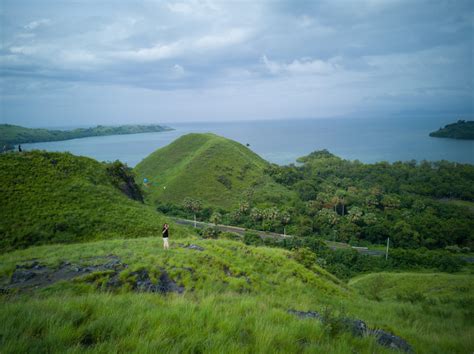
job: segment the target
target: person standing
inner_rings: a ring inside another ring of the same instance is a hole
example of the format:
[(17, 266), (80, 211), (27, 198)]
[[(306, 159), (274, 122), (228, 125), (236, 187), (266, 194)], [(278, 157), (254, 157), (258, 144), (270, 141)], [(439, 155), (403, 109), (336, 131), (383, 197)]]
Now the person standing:
[(163, 245), (164, 249), (169, 249), (169, 244), (168, 240), (169, 234), (169, 226), (166, 222), (163, 226), (162, 234), (163, 240)]
[(21, 154), (22, 150), (21, 145), (18, 145), (18, 150)]

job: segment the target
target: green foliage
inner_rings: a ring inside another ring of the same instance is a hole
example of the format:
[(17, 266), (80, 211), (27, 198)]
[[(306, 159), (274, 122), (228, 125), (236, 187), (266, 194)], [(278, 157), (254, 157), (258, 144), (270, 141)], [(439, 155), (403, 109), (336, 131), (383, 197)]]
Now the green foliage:
[(125, 194), (132, 199), (143, 202), (143, 192), (141, 188), (136, 184), (134, 175), (131, 168), (121, 162), (118, 160), (112, 163), (108, 163), (106, 166), (106, 170), (108, 174), (111, 178), (112, 184), (122, 191)]
[(243, 242), (247, 245), (252, 245), (256, 246), (263, 245), (263, 241), (261, 237), (256, 233), (254, 232), (245, 232)]
[(247, 196), (250, 202), (255, 204), (263, 202), (276, 204), (290, 200), (295, 195), (284, 187), (276, 183), (264, 173), (264, 169), (268, 166), (267, 162), (246, 147), (234, 141), (211, 134), (189, 134), (179, 138), (171, 144), (156, 151), (146, 158), (134, 168), (140, 180), (146, 178), (151, 181), (151, 187), (147, 189), (148, 198), (151, 203), (170, 203), (179, 204), (184, 198), (188, 197), (201, 200), (204, 206), (208, 206), (230, 210), (237, 207), (243, 196)]
[(471, 248), (474, 246), (474, 222), (470, 202), (452, 202), (452, 198), (474, 200), (474, 166), (467, 164), (450, 163), (446, 161), (417, 163), (413, 161), (407, 162), (363, 164), (358, 161), (343, 160), (325, 151), (317, 151), (298, 160), (302, 165), (277, 166), (272, 164), (266, 171), (277, 182), (284, 184), (298, 194), (300, 200), (285, 207), (291, 207), (293, 224), (288, 225), (296, 235), (321, 235), (327, 239), (358, 244), (365, 242), (381, 244), (389, 237), (395, 247), (410, 248), (426, 247), (432, 249), (455, 245)]
[[(121, 187), (137, 188), (127, 168), (119, 162), (111, 164), (103, 164), (88, 158), (74, 156), (68, 153), (56, 153), (33, 151), (20, 154), (0, 154), (0, 173), (2, 196), (2, 206), (0, 210), (0, 250), (57, 242), (76, 242), (103, 238), (124, 237), (140, 237), (160, 234), (161, 226), (167, 219), (150, 208), (127, 197), (123, 192), (128, 192)], [(181, 235), (181, 230), (176, 235)]]
[(293, 254), (293, 257), (297, 262), (301, 264), (307, 268), (311, 268), (312, 266), (316, 264), (316, 260), (317, 258), (315, 253), (308, 248), (305, 247), (294, 250)]
[(32, 129), (14, 125), (6, 124), (0, 124), (0, 148), (7, 144), (9, 145), (18, 144), (40, 142), (65, 140), (95, 136), (117, 135), (126, 134), (133, 134), (151, 132), (158, 132), (171, 130), (171, 128), (153, 124), (154, 125), (134, 125), (112, 126), (104, 126), (98, 125), (97, 127), (89, 128), (79, 128), (72, 130), (58, 130), (36, 129)]
[(435, 137), (470, 140), (474, 139), (474, 121), (459, 120), (455, 123), (449, 124), (435, 132), (431, 132), (428, 136)]
[(199, 231), (200, 234), (203, 238), (208, 239), (217, 239), (221, 233), (219, 229), (212, 227), (207, 227)]

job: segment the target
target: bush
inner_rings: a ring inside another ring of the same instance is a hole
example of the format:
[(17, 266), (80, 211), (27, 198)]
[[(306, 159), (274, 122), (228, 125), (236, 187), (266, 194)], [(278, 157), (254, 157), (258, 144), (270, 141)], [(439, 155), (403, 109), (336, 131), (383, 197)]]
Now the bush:
[(217, 239), (219, 236), (221, 232), (219, 229), (212, 227), (207, 227), (201, 230), (201, 236), (206, 239)]
[(262, 239), (257, 233), (253, 232), (245, 232), (244, 237), (244, 243), (247, 245), (252, 245), (259, 246), (263, 245), (263, 241)]
[(307, 268), (311, 268), (316, 262), (316, 258), (317, 260), (316, 254), (309, 249), (310, 248), (302, 247), (304, 248), (299, 248), (293, 251), (293, 258), (299, 263), (306, 267)]

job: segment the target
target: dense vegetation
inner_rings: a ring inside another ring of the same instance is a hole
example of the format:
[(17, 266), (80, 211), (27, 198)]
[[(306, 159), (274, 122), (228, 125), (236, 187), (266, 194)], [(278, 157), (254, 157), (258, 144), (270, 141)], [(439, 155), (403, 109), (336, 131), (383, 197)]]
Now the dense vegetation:
[(204, 207), (209, 206), (228, 209), (236, 207), (243, 196), (250, 197), (258, 203), (266, 205), (274, 205), (278, 202), (291, 200), (295, 195), (283, 186), (273, 181), (264, 171), (270, 164), (241, 144), (212, 134), (189, 134), (179, 138), (169, 145), (154, 152), (137, 165), (134, 170), (139, 178), (140, 182), (147, 178), (145, 186), (150, 203), (169, 202), (174, 204), (181, 205), (186, 197), (200, 200)]
[[(450, 252), (445, 250), (427, 250), (391, 249), (388, 258), (361, 253), (355, 249), (348, 247), (341, 247), (333, 249), (320, 239), (312, 237), (297, 237), (281, 239), (266, 238), (262, 239), (256, 234), (252, 232), (246, 232), (244, 239), (245, 244), (261, 246), (276, 247), (292, 250), (296, 250), (307, 257), (312, 262), (317, 264), (336, 276), (340, 279), (347, 280), (357, 275), (373, 272), (410, 270), (408, 271), (427, 271), (458, 272), (462, 270), (465, 265), (465, 261), (461, 258), (459, 254)], [(218, 231), (213, 237), (222, 237)], [(204, 237), (211, 233), (206, 230)]]
[(119, 162), (104, 164), (88, 158), (74, 156), (68, 153), (56, 153), (34, 151), (19, 153), (0, 154), (0, 172), (2, 204), (0, 211), (0, 250), (56, 242), (73, 242), (112, 237), (140, 237), (160, 234), (161, 226), (167, 219), (140, 202), (142, 192), (135, 183), (131, 170)]
[(442, 128), (436, 131), (429, 134), (430, 137), (435, 137), (470, 140), (474, 139), (474, 121), (459, 120), (455, 123), (449, 124)]
[(134, 125), (112, 126), (105, 126), (99, 125), (95, 127), (87, 128), (79, 128), (71, 130), (60, 130), (34, 129), (8, 124), (0, 124), (0, 148), (7, 146), (7, 149), (11, 149), (16, 144), (64, 140), (96, 136), (131, 134), (166, 131), (171, 129), (167, 127), (153, 124), (151, 125)]
[[(172, 144), (160, 150), (154, 168), (162, 173), (162, 181), (168, 181), (168, 171), (175, 171), (169, 166), (178, 166), (186, 159), (186, 165), (199, 166), (201, 173), (191, 173), (197, 167), (183, 169), (189, 173), (182, 180), (180, 175), (173, 175), (172, 183), (166, 186), (166, 192), (159, 187), (152, 186), (145, 192), (157, 197), (151, 199), (162, 213), (190, 218), (197, 214), (198, 219), (262, 230), (273, 231), (307, 237), (318, 237), (335, 241), (348, 242), (354, 245), (383, 244), (390, 237), (392, 246), (402, 248), (421, 248), (436, 249), (455, 246), (466, 251), (474, 248), (474, 221), (472, 209), (469, 205), (474, 199), (474, 166), (443, 161), (436, 162), (416, 161), (390, 163), (384, 162), (372, 164), (344, 160), (326, 151), (318, 151), (299, 159), (299, 165), (282, 166), (263, 164), (265, 174), (273, 179), (272, 189), (290, 191), (283, 194), (274, 194), (266, 200), (257, 191), (259, 187), (249, 184), (244, 194), (240, 188), (227, 190), (218, 183), (210, 171), (214, 165), (232, 166), (239, 159), (235, 150), (224, 154), (213, 154), (197, 161), (193, 155), (175, 148), (184, 146)], [(208, 138), (195, 134), (185, 137), (187, 146), (202, 145), (200, 140)], [(150, 176), (144, 168), (153, 164), (146, 162), (137, 167), (138, 175)], [(233, 203), (224, 203), (222, 197)]]
[[(42, 246), (13, 252), (0, 256), (0, 287), (8, 282), (18, 267), (34, 260), (42, 266), (54, 269), (69, 262), (75, 265), (93, 265), (112, 255), (128, 266), (120, 272), (120, 285), (112, 289), (107, 288), (110, 272), (96, 272), (57, 282), (16, 296), (12, 293), (0, 294), (0, 344), (5, 352), (102, 352), (257, 353), (300, 352), (349, 353), (387, 353), (394, 352), (377, 344), (372, 336), (355, 337), (344, 329), (342, 318), (360, 318), (372, 328), (381, 328), (407, 340), (417, 353), (467, 353), (473, 349), (472, 283), (469, 276), (434, 274), (418, 275), (406, 274), (383, 274), (354, 280), (354, 287), (345, 285), (297, 252), (245, 245), (236, 241), (184, 239), (171, 243), (171, 251), (163, 251), (157, 238), (136, 239), (100, 241), (77, 245)], [(136, 282), (136, 274), (146, 270), (155, 283), (165, 269), (171, 278), (185, 289), (183, 294), (136, 293), (130, 285)], [(300, 319), (288, 313), (289, 309), (317, 311), (324, 314), (325, 323), (312, 319)], [(203, 247), (201, 251), (186, 248), (190, 243)], [(413, 291), (419, 285), (424, 294)]]

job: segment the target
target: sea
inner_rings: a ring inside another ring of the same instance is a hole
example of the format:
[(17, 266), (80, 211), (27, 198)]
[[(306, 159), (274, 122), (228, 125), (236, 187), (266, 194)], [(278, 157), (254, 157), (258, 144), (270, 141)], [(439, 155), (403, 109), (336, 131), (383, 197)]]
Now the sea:
[(38, 149), (50, 151), (68, 151), (73, 154), (90, 157), (100, 161), (112, 161), (119, 160), (133, 167), (152, 152), (170, 143), (181, 136), (192, 132), (199, 133), (211, 132), (247, 145), (256, 153), (268, 161), (282, 165), (296, 163), (297, 158), (318, 150), (326, 149), (341, 158), (369, 163), (384, 161), (390, 162), (415, 160), (419, 161), (426, 160), (430, 161), (445, 160), (454, 162), (474, 164), (474, 141), (459, 140), (429, 137), (429, 133), (456, 120), (443, 118), (397, 117), (395, 118), (341, 118), (266, 120), (222, 122), (198, 122), (186, 123), (156, 122), (169, 126), (175, 130), (165, 132), (93, 137), (61, 141), (26, 144), (21, 146), (26, 150)]

